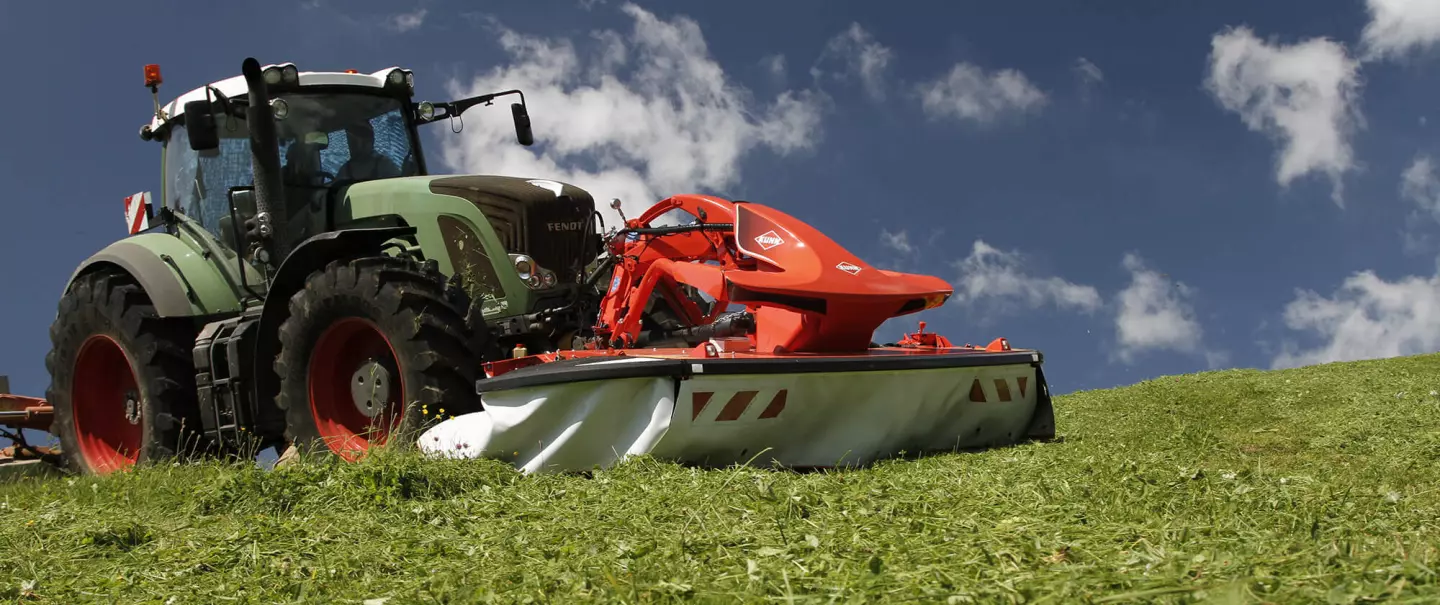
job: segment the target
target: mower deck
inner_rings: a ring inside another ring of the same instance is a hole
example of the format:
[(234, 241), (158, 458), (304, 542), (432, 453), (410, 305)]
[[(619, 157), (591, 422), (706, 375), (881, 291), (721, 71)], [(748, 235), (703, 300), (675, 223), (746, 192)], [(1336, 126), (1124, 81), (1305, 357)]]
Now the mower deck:
[(756, 463), (795, 467), (859, 466), (904, 452), (919, 453), (980, 448), (1054, 436), (1054, 422), (1038, 351), (883, 347), (856, 354), (762, 354), (746, 352), (698, 354), (692, 349), (577, 351), (512, 360), (519, 369), (495, 368), (492, 377), (476, 382), (485, 410), (445, 421), (423, 434), (418, 445), (433, 456), (504, 459), (526, 472), (576, 471), (609, 466), (628, 456), (645, 454), (685, 464), (709, 467)]
[[(942, 306), (954, 291), (937, 277), (875, 268), (801, 220), (767, 205), (684, 193), (663, 200), (606, 237), (606, 256), (593, 276), (610, 275), (590, 337), (573, 347), (530, 356), (518, 346), (514, 358), (485, 364), (486, 377), (476, 382), (483, 410), (444, 420), (421, 435), (418, 446), (434, 455), (507, 460), (526, 472), (586, 470), (640, 454), (703, 467), (759, 463), (795, 467), (857, 466), (894, 455), (985, 447), (1053, 436), (1053, 416), (1039, 351), (1014, 349), (1002, 337), (983, 347), (953, 346), (947, 338), (921, 329), (888, 347), (870, 340), (884, 321)], [(662, 216), (687, 214), (678, 225), (659, 225)]]

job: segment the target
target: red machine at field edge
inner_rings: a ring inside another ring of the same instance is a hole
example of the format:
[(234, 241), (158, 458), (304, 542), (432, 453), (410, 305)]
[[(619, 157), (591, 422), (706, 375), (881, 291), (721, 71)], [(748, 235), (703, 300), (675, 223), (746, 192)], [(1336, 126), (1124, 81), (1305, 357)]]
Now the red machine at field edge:
[[(886, 319), (942, 305), (952, 292), (950, 286), (936, 277), (898, 273), (873, 268), (810, 226), (774, 208), (752, 203), (737, 203), (699, 195), (677, 195), (652, 206), (644, 215), (627, 221), (627, 233), (639, 236), (653, 233), (670, 237), (616, 237), (610, 242), (611, 252), (620, 259), (601, 309), (597, 332), (608, 336), (613, 347), (636, 345), (644, 307), (657, 289), (690, 326), (714, 322), (733, 303), (750, 306), (759, 329), (753, 334), (756, 352), (830, 353), (862, 351), (870, 346), (873, 333)], [(684, 211), (700, 221), (676, 227), (645, 227), (660, 217), (677, 210)], [(688, 285), (715, 300), (707, 314), (679, 289), (680, 284)]]
[(960, 345), (923, 328), (885, 346), (871, 340), (886, 320), (941, 306), (954, 290), (940, 278), (874, 268), (808, 224), (769, 206), (702, 195), (675, 195), (607, 233), (602, 258), (590, 279), (607, 278), (590, 338), (576, 338), (571, 349), (535, 353), (517, 349), (510, 358), (485, 364), (486, 375), (475, 384), (485, 410), (443, 421), (420, 437), (421, 450), (441, 456), (499, 457), (529, 472), (588, 469), (639, 454), (706, 466), (755, 463), (802, 467), (862, 464), (902, 452), (914, 453), (1015, 443), (1054, 436), (1053, 414), (1039, 351), (1013, 348), (1001, 337), (983, 347)]
[(666, 198), (607, 234), (604, 259), (591, 275), (610, 275), (593, 329), (594, 337), (577, 343), (575, 350), (530, 355), (517, 350), (514, 358), (485, 364), (490, 379), (520, 368), (570, 358), (620, 355), (643, 348), (646, 355), (714, 356), (721, 352), (755, 359), (795, 357), (914, 354), (995, 353), (1012, 351), (1006, 338), (996, 338), (985, 347), (955, 346), (945, 336), (925, 332), (925, 323), (888, 348), (873, 343), (874, 333), (886, 320), (942, 306), (954, 291), (942, 278), (874, 268), (807, 223), (767, 205), (695, 194), (683, 194)]

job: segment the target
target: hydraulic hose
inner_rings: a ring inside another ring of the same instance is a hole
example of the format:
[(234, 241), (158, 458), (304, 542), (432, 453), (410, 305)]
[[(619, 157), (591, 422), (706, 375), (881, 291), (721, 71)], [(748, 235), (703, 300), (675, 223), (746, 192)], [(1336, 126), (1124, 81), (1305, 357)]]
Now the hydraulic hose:
[(721, 316), (714, 323), (675, 330), (649, 330), (640, 332), (633, 347), (651, 346), (655, 342), (680, 338), (691, 345), (713, 338), (721, 338), (749, 334), (755, 327), (754, 315), (742, 311)]
[(634, 228), (623, 229), (621, 233), (644, 235), (665, 235), (696, 231), (732, 231), (735, 226), (731, 223), (703, 223), (699, 224), (660, 227)]

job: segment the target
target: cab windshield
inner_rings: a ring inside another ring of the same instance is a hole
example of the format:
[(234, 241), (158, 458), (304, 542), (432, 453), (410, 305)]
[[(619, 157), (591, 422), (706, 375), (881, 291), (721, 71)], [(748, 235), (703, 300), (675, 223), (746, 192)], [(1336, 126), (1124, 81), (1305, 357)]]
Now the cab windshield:
[(390, 97), (354, 94), (295, 93), (279, 96), (285, 106), (286, 115), (276, 120), (283, 177), (287, 186), (317, 186), (414, 175), (418, 172), (409, 130), (403, 116), (404, 108), (400, 100)]
[[(400, 99), (366, 93), (302, 92), (276, 94), (285, 109), (276, 120), (281, 173), (290, 212), (304, 210), (312, 196), (323, 196), (330, 187), (370, 180), (420, 174), (410, 129), (404, 116), (405, 107)], [(167, 204), (181, 211), (224, 242), (231, 239), (228, 193), (232, 188), (253, 186), (249, 133), (245, 120), (217, 114), (216, 121), (220, 144), (217, 150), (200, 153), (189, 148), (188, 135), (183, 125), (175, 124), (166, 144), (165, 193)]]

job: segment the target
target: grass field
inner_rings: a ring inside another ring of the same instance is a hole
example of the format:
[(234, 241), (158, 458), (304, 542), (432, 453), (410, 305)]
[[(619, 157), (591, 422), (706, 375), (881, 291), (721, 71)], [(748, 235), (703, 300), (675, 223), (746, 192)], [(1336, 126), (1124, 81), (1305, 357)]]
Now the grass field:
[(63, 478), (0, 486), (0, 599), (31, 603), (416, 603), (589, 601), (1039, 603), (1160, 602), (1278, 603), (1439, 602), (1440, 532), (1440, 354), (1273, 372), (1231, 371), (1163, 378), (1124, 388), (1067, 395), (1056, 400), (1060, 442), (886, 463), (863, 471), (799, 474), (757, 469), (699, 471), (640, 459), (592, 476), (521, 476), (498, 464), (386, 456), (351, 466), (300, 465), (276, 471), (208, 466), (161, 468), (105, 479)]

